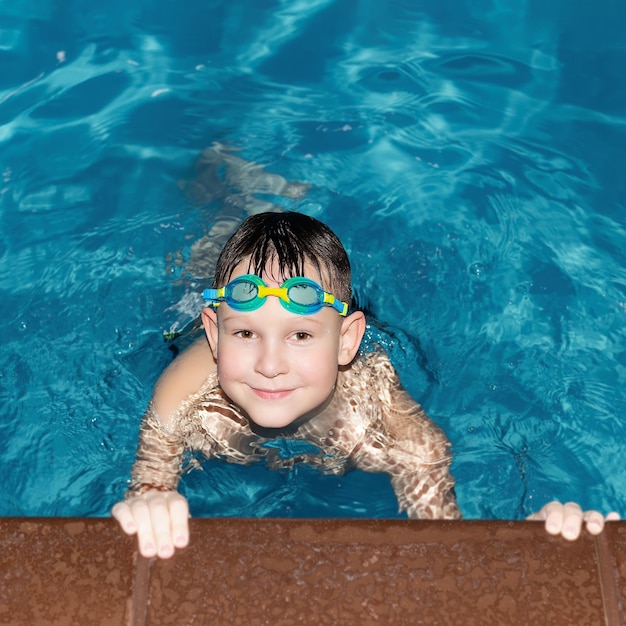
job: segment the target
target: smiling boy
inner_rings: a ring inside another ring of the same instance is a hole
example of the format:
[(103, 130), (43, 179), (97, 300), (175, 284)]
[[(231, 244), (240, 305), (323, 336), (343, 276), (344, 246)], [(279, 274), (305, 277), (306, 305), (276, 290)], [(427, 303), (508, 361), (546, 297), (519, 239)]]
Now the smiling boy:
[[(449, 440), (403, 388), (385, 352), (358, 352), (366, 325), (362, 311), (349, 311), (351, 280), (349, 259), (337, 236), (321, 222), (298, 213), (263, 213), (247, 218), (225, 246), (218, 260), (212, 289), (205, 290), (202, 317), (206, 338), (196, 342), (170, 365), (159, 380), (142, 424), (131, 486), (124, 502), (116, 504), (112, 512), (127, 534), (137, 533), (142, 555), (166, 558), (188, 543), (188, 504), (177, 488), (187, 450), (245, 465), (264, 458), (271, 468), (286, 467), (303, 461), (327, 473), (342, 474), (351, 468), (388, 473), (401, 509), (415, 519), (459, 519), (461, 515), (454, 494), (454, 480), (450, 472)], [(284, 460), (268, 442), (277, 438), (304, 440), (318, 450)], [(580, 530), (579, 518), (562, 508), (558, 524), (573, 520)], [(552, 527), (560, 512), (553, 507), (550, 512)]]
[[(351, 467), (389, 474), (401, 507), (412, 517), (457, 519), (461, 516), (454, 496), (448, 439), (403, 389), (386, 355), (381, 351), (357, 355), (365, 329), (365, 317), (361, 311), (347, 311), (351, 296), (351, 276), (347, 253), (334, 233), (319, 221), (298, 213), (264, 213), (247, 218), (227, 243), (218, 260), (213, 289), (204, 292), (207, 305), (201, 313), (207, 341), (200, 340), (173, 362), (158, 382), (143, 423), (128, 497), (112, 511), (127, 532), (138, 532), (142, 554), (166, 557), (187, 541), (187, 501), (176, 491), (185, 450), (198, 451), (207, 456), (246, 464), (264, 458), (272, 468), (304, 461), (328, 473), (342, 474)], [(305, 440), (320, 451), (284, 460), (266, 442), (277, 437)]]

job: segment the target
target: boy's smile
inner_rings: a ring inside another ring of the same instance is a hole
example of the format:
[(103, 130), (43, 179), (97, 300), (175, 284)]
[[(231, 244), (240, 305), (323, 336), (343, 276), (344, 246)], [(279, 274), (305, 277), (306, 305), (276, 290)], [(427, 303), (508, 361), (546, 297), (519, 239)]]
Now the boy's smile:
[(292, 389), (279, 390), (261, 389), (256, 389), (252, 388), (252, 389), (256, 395), (263, 399), (272, 400), (278, 400), (286, 397), (292, 393)]
[[(236, 311), (223, 302), (217, 311), (208, 308), (203, 310), (203, 319), (210, 345), (217, 362), (217, 370), (220, 386), (230, 399), (242, 409), (253, 422), (265, 428), (283, 428), (299, 418), (308, 418), (322, 410), (333, 393), (339, 366), (347, 364), (354, 358), (364, 330), (364, 317), (360, 312), (342, 319), (336, 310), (326, 307), (314, 314), (302, 315), (290, 312), (283, 307), (277, 297), (269, 296), (260, 308), (252, 311)], [(278, 287), (285, 279), (268, 270), (263, 277), (269, 287)], [(249, 272), (247, 259), (235, 268), (230, 280)], [(307, 277), (320, 283), (320, 278), (312, 268), (305, 267)]]

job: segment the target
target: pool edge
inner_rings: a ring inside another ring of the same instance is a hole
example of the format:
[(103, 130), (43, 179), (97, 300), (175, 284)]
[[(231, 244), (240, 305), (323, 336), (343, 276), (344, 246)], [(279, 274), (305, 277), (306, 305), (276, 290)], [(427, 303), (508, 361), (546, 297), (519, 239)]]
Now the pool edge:
[(0, 568), (0, 624), (128, 624), (135, 626), (181, 623), (242, 624), (483, 624), (624, 624), (623, 592), (626, 573), (626, 522), (611, 522), (598, 538), (586, 533), (575, 543), (547, 535), (540, 523), (492, 521), (332, 520), (211, 518), (191, 520), (191, 545), (167, 561), (145, 559), (137, 555), (134, 540), (123, 535), (113, 520), (97, 518), (0, 518), (0, 542), (3, 556)]

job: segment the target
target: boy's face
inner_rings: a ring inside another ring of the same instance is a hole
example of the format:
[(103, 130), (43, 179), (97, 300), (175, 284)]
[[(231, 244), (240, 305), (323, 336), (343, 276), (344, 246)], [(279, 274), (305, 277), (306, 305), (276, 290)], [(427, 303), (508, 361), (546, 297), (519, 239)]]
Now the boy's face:
[[(280, 303), (278, 297), (268, 296), (260, 308), (245, 312), (234, 310), (223, 302), (217, 309), (205, 308), (202, 317), (209, 342), (217, 363), (217, 371), (220, 385), (229, 398), (242, 409), (253, 422), (265, 428), (283, 428), (301, 417), (310, 418), (323, 408), (332, 395), (339, 366), (349, 364), (356, 354), (365, 329), (365, 320), (362, 312), (356, 312), (346, 318), (341, 317), (334, 308), (326, 307), (312, 315), (301, 315), (289, 312)], [(279, 276), (276, 268), (269, 266), (263, 277), (269, 287), (279, 287), (288, 277)], [(229, 280), (248, 273), (248, 259), (235, 268)], [(312, 267), (305, 266), (305, 277), (322, 284), (321, 278)]]

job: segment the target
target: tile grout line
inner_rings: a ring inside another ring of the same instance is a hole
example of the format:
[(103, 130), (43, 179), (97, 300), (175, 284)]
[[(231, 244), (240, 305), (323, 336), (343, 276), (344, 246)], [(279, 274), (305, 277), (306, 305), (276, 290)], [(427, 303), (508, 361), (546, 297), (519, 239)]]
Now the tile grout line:
[(131, 610), (130, 622), (130, 626), (145, 626), (147, 615), (152, 564), (154, 559), (150, 559), (137, 554), (135, 573), (135, 577), (133, 586)]
[(619, 581), (615, 563), (612, 557), (611, 548), (605, 531), (596, 536), (594, 539), (599, 568), (600, 585), (605, 615), (605, 622), (607, 626), (624, 626), (624, 617), (622, 611), (623, 604), (619, 588)]

